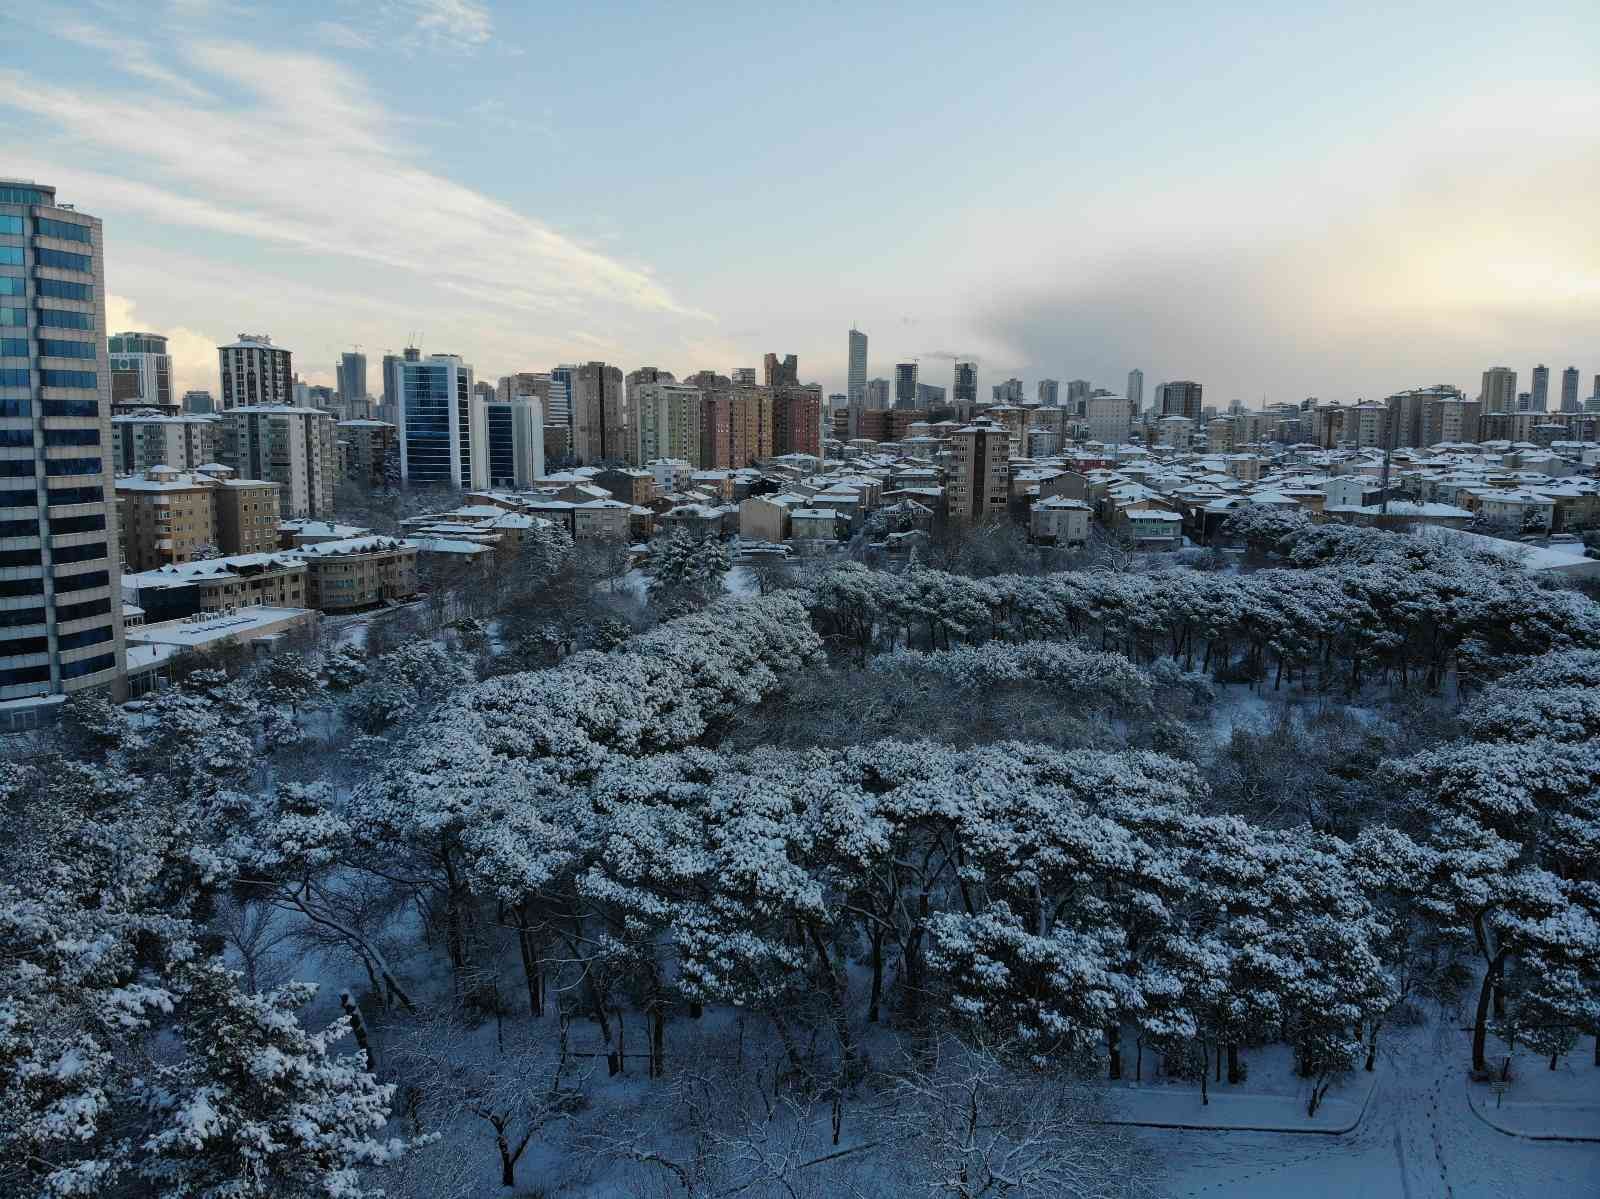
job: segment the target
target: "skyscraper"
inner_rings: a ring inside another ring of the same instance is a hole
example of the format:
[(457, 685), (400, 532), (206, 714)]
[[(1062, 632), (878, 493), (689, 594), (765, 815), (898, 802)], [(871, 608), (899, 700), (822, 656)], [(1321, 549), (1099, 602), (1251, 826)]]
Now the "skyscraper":
[(1536, 365), (1533, 371), (1531, 398), (1531, 410), (1541, 412), (1548, 411), (1549, 368), (1543, 363)]
[(1482, 405), (1482, 411), (1487, 414), (1515, 411), (1517, 406), (1517, 372), (1507, 367), (1499, 366), (1485, 371), (1482, 376), (1482, 384), (1479, 398)]
[(865, 410), (878, 410), (890, 408), (890, 381), (882, 378), (876, 378), (867, 381), (865, 392)]
[(1133, 412), (1136, 414), (1142, 410), (1143, 402), (1144, 380), (1142, 369), (1135, 368), (1129, 372), (1127, 380), (1127, 392), (1126, 397), (1131, 403)]
[(918, 364), (914, 361), (895, 365), (895, 386), (894, 407), (898, 409), (915, 408), (918, 376)]
[(173, 400), (171, 378), (171, 358), (167, 351), (167, 338), (159, 334), (126, 332), (112, 335), (108, 340), (113, 414), (131, 413), (142, 408), (154, 408), (168, 415), (176, 414), (179, 405)]
[(766, 386), (773, 387), (788, 385), (799, 386), (797, 356), (792, 354), (785, 356), (781, 361), (777, 354), (768, 352), (764, 358), (764, 381)]
[(959, 408), (964, 404), (971, 406), (977, 403), (977, 365), (974, 361), (958, 361), (954, 365), (954, 376), (951, 397), (952, 403)]
[(1202, 386), (1194, 382), (1181, 380), (1163, 384), (1160, 390), (1161, 416), (1178, 416), (1187, 418), (1198, 422), (1202, 413)]
[(0, 701), (9, 701), (0, 712), (0, 730), (32, 727), (55, 709), (47, 697), (93, 687), (117, 687), (124, 668), (116, 507), (108, 491), (111, 481), (110, 372), (105, 347), (104, 263), (101, 220), (75, 209), (58, 206), (53, 186), (0, 180), (0, 442), (0, 513), (5, 539), (0, 564)]
[(543, 422), (540, 399), (531, 394), (518, 394), (502, 399), (498, 395), (483, 401), (484, 475), (482, 483), (490, 487), (505, 487), (526, 490), (545, 474)]
[(572, 452), (581, 464), (592, 465), (606, 461), (629, 461), (638, 450), (626, 418), (623, 372), (617, 367), (596, 360), (574, 368), (571, 378), (572, 435)]
[(441, 354), (411, 357), (409, 352), (397, 365), (397, 438), (399, 443), (401, 479), (410, 487), (429, 486), (463, 489), (483, 485), (486, 477), (484, 458), (483, 404), (473, 402), (473, 374), (471, 366), (455, 355)]
[(858, 398), (864, 404), (867, 370), (868, 339), (866, 334), (852, 327), (849, 334), (847, 394), (853, 408)]
[(699, 387), (668, 381), (640, 383), (634, 394), (634, 413), (638, 428), (639, 443), (638, 460), (641, 465), (662, 458), (682, 459), (697, 467), (702, 467), (702, 434), (703, 396)]
[(347, 419), (362, 419), (368, 415), (367, 360), (366, 355), (358, 351), (343, 352), (336, 368), (336, 387)]
[(1075, 415), (1085, 415), (1087, 401), (1092, 391), (1092, 385), (1089, 380), (1077, 379), (1069, 382), (1067, 386), (1066, 401), (1066, 407)]
[(224, 410), (240, 406), (271, 404), (293, 404), (293, 376), (291, 351), (272, 345), (270, 335), (240, 333), (236, 342), (218, 349), (221, 381), (221, 406)]
[(1582, 411), (1578, 393), (1580, 380), (1579, 372), (1575, 366), (1570, 366), (1563, 371), (1561, 379), (1560, 411), (1566, 413)]
[(1060, 384), (1058, 380), (1052, 379), (1041, 379), (1038, 384), (1038, 402), (1045, 407), (1054, 408), (1059, 406), (1060, 394)]

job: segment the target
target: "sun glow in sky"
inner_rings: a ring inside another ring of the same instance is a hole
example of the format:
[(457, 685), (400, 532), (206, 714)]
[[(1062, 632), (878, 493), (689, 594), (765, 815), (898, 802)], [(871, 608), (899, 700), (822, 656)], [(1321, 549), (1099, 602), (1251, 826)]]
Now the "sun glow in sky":
[(1445, 381), (1473, 390), (1488, 365), (1580, 367), (1586, 394), (1600, 361), (1600, 13), (1594, 3), (1428, 4), (1371, 10), (1301, 6), (503, 5), (464, 0), (23, 4), (10, 0), (5, 17), (11, 52), (0, 72), (0, 172), (56, 184), (61, 198), (105, 219), (111, 324), (169, 333), (182, 385), (216, 388), (214, 347), (242, 330), (265, 331), (292, 349), (302, 378), (329, 383), (337, 353), (358, 343), (373, 357), (408, 343), (464, 354), (484, 377), (590, 358), (688, 371), (758, 364), (765, 350), (800, 354), (802, 377), (842, 390), (848, 326), (870, 333), (873, 374), (919, 356), (925, 380), (947, 384), (952, 355), (979, 357), (982, 387), (1005, 376), (1082, 378), (1119, 389), (1128, 370), (1204, 382), (1208, 400), (1349, 399)]

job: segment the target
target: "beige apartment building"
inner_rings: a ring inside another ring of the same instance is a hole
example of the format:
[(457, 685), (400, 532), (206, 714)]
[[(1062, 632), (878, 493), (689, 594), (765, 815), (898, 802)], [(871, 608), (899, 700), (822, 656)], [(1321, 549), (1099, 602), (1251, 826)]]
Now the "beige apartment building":
[(279, 509), (280, 484), (252, 479), (220, 479), (213, 488), (214, 522), (219, 547), (227, 554), (248, 554), (270, 552), (278, 547), (278, 528), (281, 517)]
[(360, 610), (394, 600), (410, 598), (417, 593), (417, 547), (403, 540), (380, 536), (372, 536), (305, 545), (293, 552), (306, 563), (308, 604), (326, 613)]
[(122, 514), (121, 524), (124, 559), (128, 572), (140, 572), (217, 553), (217, 543), (211, 494), (214, 482), (164, 466), (153, 467), (146, 476), (116, 479), (115, 488)]
[(663, 458), (679, 458), (698, 464), (701, 450), (702, 424), (702, 393), (697, 387), (669, 382), (644, 382), (633, 387), (634, 417), (638, 428), (639, 446), (636, 461), (641, 463)]
[(340, 470), (333, 415), (320, 409), (283, 405), (258, 405), (231, 408), (223, 412), (222, 461), (241, 477), (267, 480), (281, 484), (280, 509), (284, 516), (329, 519), (333, 513), (333, 497)]
[(980, 418), (972, 424), (955, 430), (951, 437), (952, 455), (952, 470), (947, 486), (948, 511), (951, 521), (970, 523), (1005, 515), (1009, 496), (1009, 431), (1005, 426)]

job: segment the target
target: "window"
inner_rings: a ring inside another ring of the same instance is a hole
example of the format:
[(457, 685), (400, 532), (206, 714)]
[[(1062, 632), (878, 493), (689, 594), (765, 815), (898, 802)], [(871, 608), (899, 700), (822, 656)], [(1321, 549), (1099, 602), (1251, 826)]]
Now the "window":
[(29, 341), (24, 338), (0, 338), (0, 356), (26, 357), (30, 355)]
[(25, 296), (25, 279), (15, 276), (0, 276), (0, 296)]
[(21, 246), (0, 246), (0, 265), (24, 266), (24, 253)]
[(35, 219), (35, 230), (38, 235), (48, 236), (64, 240), (78, 241), (87, 244), (91, 243), (91, 232), (89, 226), (55, 220), (50, 218), (40, 217)]
[(97, 375), (94, 371), (41, 370), (41, 385), (46, 387), (92, 389), (97, 386)]
[[(106, 557), (107, 543), (101, 542), (76, 546), (56, 548), (52, 551), (53, 563), (64, 564), (88, 561), (95, 561)], [(14, 565), (26, 565), (30, 563), (17, 563)]]
[(100, 474), (103, 468), (102, 459), (96, 458), (66, 459), (46, 461), (46, 476), (66, 476)]
[(30, 477), (35, 474), (35, 465), (32, 459), (18, 459), (14, 460), (0, 460), (0, 478), (15, 478)]
[(106, 598), (72, 604), (58, 605), (56, 611), (58, 623), (64, 623), (109, 613), (111, 609), (111, 601)]
[(50, 669), (48, 665), (41, 665), (14, 669), (0, 670), (0, 686), (5, 686), (43, 682), (48, 682), (50, 678)]
[[(79, 312), (55, 309), (41, 308), (38, 313), (40, 327), (76, 329), (92, 331), (93, 327), (90, 314)], [(26, 321), (19, 321), (23, 325)]]
[(4, 611), (0, 611), (0, 628), (15, 628), (45, 623), (46, 619), (46, 609), (39, 607)]
[[(37, 279), (36, 286), (38, 296), (81, 301), (93, 301), (95, 291), (91, 285), (52, 279)], [(20, 290), (11, 294), (22, 294)]]
[(37, 517), (20, 520), (0, 520), (0, 538), (13, 537), (30, 537), (38, 535), (38, 526)]
[(10, 490), (0, 491), (0, 508), (33, 508), (37, 506), (37, 496), (34, 490), (30, 489), (25, 491), (19, 490)]
[(86, 503), (98, 503), (103, 501), (103, 488), (98, 486), (86, 487), (52, 489), (48, 491), (48, 503), (49, 507)]
[(0, 186), (0, 203), (27, 205), (47, 205), (55, 203), (53, 195), (32, 187), (14, 186)]
[(31, 387), (31, 378), (29, 370), (25, 368), (5, 368), (0, 370), (0, 387)]
[(15, 656), (48, 652), (48, 637), (31, 637), (0, 640), (0, 655), (8, 656)]
[(113, 631), (109, 625), (66, 634), (58, 634), (57, 643), (59, 650), (64, 651), (102, 643), (111, 639)]
[(31, 417), (31, 401), (27, 399), (0, 399), (0, 417)]
[(0, 307), (0, 327), (27, 327), (27, 310), (23, 308), (9, 307)]
[(43, 591), (43, 578), (29, 578), (27, 579), (0, 580), (0, 598), (7, 598), (31, 595), (41, 595)]
[(59, 593), (109, 586), (109, 573), (105, 571), (92, 571), (85, 573), (67, 576), (56, 575), (55, 591)]
[(13, 567), (40, 566), (42, 561), (40, 549), (36, 547), (31, 549), (0, 551), (0, 567)]
[(107, 654), (72, 663), (64, 663), (59, 670), (63, 679), (80, 677), (114, 668), (115, 662), (115, 655)]
[(0, 429), (0, 447), (17, 448), (30, 448), (33, 444), (33, 435), (31, 429)]
[(13, 215), (0, 215), (0, 235), (22, 236), (24, 231), (22, 217)]
[(52, 535), (58, 536), (104, 530), (106, 526), (106, 517), (102, 514), (87, 515), (55, 518), (50, 518), (49, 529)]
[(40, 354), (46, 356), (92, 360), (96, 358), (97, 350), (95, 343), (87, 341), (56, 339), (40, 340)]
[(69, 269), (87, 273), (92, 271), (92, 256), (45, 248), (38, 248), (35, 253), (37, 265), (62, 269)]
[(43, 400), (43, 412), (44, 416), (85, 417), (97, 417), (99, 413), (98, 400)]
[(101, 444), (99, 429), (73, 429), (69, 430), (47, 429), (45, 433), (45, 446), (97, 446)]

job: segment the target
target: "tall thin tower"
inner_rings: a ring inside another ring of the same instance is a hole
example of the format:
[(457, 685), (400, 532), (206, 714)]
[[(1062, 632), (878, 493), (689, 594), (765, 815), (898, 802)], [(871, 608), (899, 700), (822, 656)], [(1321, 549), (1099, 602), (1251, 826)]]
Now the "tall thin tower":
[(864, 402), (867, 377), (867, 360), (868, 340), (867, 335), (852, 327), (849, 333), (847, 392), (848, 401), (853, 407)]

